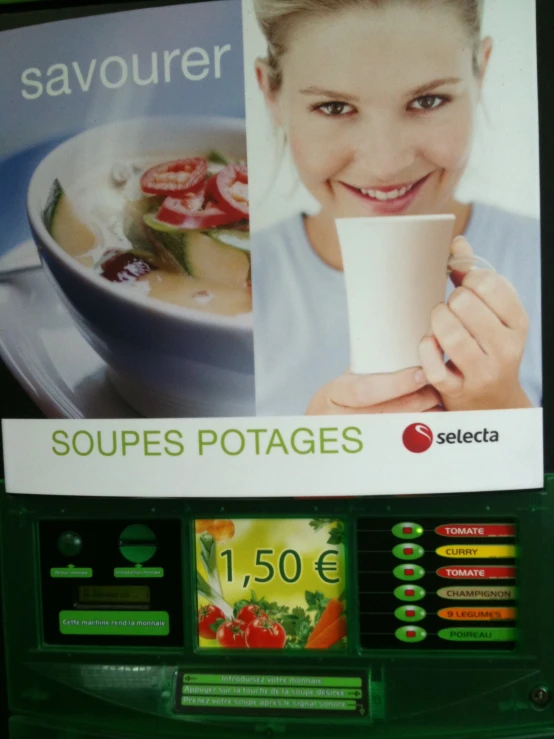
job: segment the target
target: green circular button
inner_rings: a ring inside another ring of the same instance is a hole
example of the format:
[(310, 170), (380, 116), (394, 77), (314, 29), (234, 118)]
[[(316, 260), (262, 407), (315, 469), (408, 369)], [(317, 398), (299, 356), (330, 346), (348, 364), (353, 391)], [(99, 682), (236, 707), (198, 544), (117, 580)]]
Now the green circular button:
[(397, 545), (393, 549), (393, 555), (399, 559), (406, 560), (415, 560), (421, 558), (425, 553), (424, 549), (420, 545), (412, 543), (402, 543)]
[(394, 594), (398, 600), (409, 602), (415, 602), (423, 599), (427, 593), (421, 586), (415, 585), (401, 585), (394, 590)]
[(423, 527), (418, 524), (411, 522), (401, 522), (392, 527), (392, 532), (395, 537), (406, 540), (416, 539), (423, 534)]
[(414, 623), (423, 620), (427, 615), (426, 611), (422, 607), (415, 605), (405, 605), (395, 609), (395, 617), (404, 622)]
[(414, 625), (405, 625), (396, 630), (395, 635), (398, 640), (408, 643), (415, 643), (423, 641), (427, 636), (427, 632), (421, 627)]
[(420, 566), (416, 564), (406, 564), (396, 566), (393, 571), (394, 576), (398, 579), (406, 581), (413, 581), (421, 579), (425, 574), (425, 570)]
[(145, 525), (130, 525), (121, 533), (119, 541), (119, 548), (121, 553), (126, 560), (136, 564), (141, 564), (151, 559), (157, 551), (156, 537), (153, 531)]
[(81, 553), (83, 545), (82, 539), (80, 535), (71, 531), (67, 531), (60, 535), (57, 542), (58, 551), (59, 551), (61, 555), (67, 558), (72, 558), (77, 556)]

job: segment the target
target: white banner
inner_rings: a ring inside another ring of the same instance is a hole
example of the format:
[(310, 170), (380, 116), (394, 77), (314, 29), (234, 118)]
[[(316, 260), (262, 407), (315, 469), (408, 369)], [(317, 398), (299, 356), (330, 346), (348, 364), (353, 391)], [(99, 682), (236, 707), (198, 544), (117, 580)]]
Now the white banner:
[(543, 485), (542, 409), (410, 415), (217, 419), (111, 420), (3, 420), (6, 486), (8, 493), (111, 497), (262, 497), (409, 494), (535, 488)]

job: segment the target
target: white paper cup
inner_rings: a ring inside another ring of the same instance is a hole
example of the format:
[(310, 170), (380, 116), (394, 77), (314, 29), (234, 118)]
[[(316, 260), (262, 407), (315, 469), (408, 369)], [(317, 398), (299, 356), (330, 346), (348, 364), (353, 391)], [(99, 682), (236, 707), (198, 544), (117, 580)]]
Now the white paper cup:
[(337, 219), (336, 223), (342, 254), (348, 304), (351, 371), (357, 374), (389, 373), (420, 365), (418, 349), (420, 342), (430, 329), (430, 316), (433, 308), (445, 299), (449, 255), (455, 219), (454, 215), (421, 215)]

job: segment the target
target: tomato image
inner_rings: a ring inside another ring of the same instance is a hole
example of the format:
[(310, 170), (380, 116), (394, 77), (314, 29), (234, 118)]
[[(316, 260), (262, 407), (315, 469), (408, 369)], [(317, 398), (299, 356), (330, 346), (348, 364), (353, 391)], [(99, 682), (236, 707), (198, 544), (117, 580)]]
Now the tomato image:
[[(183, 229), (196, 230), (208, 229), (232, 223), (235, 218), (215, 205), (208, 203), (203, 209), (201, 201), (197, 201), (197, 193), (181, 199), (173, 197), (166, 197), (156, 217), (160, 221)], [(198, 197), (203, 201), (203, 192)]]
[(209, 190), (215, 197), (220, 207), (233, 216), (236, 220), (240, 220), (249, 218), (248, 173), (246, 165), (234, 164), (226, 167), (215, 176), (209, 184)]
[(211, 628), (218, 620), (225, 619), (225, 616), (221, 609), (213, 605), (208, 605), (199, 609), (198, 614), (198, 632), (200, 637), (215, 640), (216, 638), (216, 632)]
[(246, 641), (246, 645), (250, 648), (273, 649), (281, 649), (285, 646), (286, 640), (286, 633), (282, 625), (267, 618), (257, 618), (248, 624), (245, 635)]
[(237, 618), (247, 624), (258, 618), (259, 619), (267, 619), (267, 615), (259, 606), (252, 604), (245, 606), (239, 611)]
[(237, 619), (229, 620), (220, 625), (217, 631), (216, 637), (219, 645), (225, 648), (246, 648), (245, 633), (246, 623)]
[(170, 195), (176, 198), (183, 197), (190, 191), (195, 189), (203, 183), (207, 174), (207, 161), (202, 158), (197, 157), (171, 161), (152, 167), (143, 174), (140, 181), (142, 191), (147, 194), (160, 196), (165, 195)]

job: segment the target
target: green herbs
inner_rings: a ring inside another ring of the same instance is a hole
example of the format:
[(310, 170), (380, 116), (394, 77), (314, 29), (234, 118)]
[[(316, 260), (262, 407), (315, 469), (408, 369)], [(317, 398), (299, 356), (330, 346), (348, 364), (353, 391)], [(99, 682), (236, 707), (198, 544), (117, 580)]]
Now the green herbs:
[(309, 525), (317, 532), (328, 526), (333, 526), (328, 530), (329, 536), (327, 543), (333, 545), (340, 545), (344, 543), (345, 535), (344, 523), (339, 520), (328, 518), (319, 518), (311, 520)]

